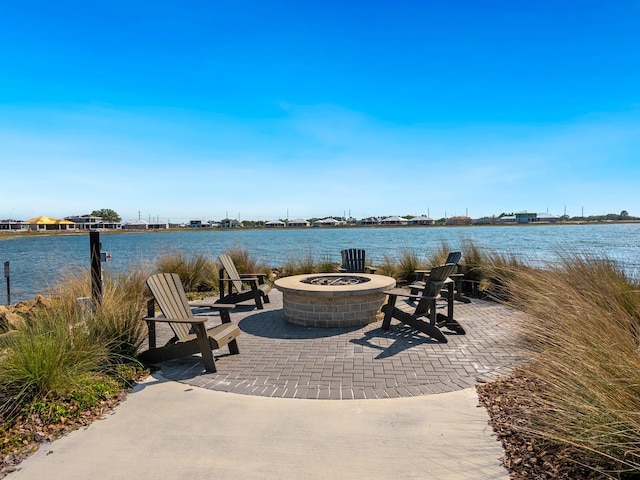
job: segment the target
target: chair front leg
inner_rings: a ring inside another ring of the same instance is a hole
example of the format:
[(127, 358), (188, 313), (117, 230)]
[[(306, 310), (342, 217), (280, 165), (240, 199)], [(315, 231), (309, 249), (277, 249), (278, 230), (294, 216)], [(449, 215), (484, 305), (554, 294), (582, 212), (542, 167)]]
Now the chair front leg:
[(217, 371), (215, 364), (214, 356), (212, 350), (211, 345), (209, 342), (206, 330), (204, 323), (197, 323), (193, 325), (194, 332), (195, 330), (198, 345), (202, 355), (202, 360), (206, 371), (214, 373)]
[(391, 320), (393, 316), (393, 312), (395, 308), (395, 304), (397, 299), (397, 295), (389, 295), (388, 298), (387, 304), (381, 307), (385, 314), (383, 319), (382, 328), (384, 330), (389, 330), (390, 328)]

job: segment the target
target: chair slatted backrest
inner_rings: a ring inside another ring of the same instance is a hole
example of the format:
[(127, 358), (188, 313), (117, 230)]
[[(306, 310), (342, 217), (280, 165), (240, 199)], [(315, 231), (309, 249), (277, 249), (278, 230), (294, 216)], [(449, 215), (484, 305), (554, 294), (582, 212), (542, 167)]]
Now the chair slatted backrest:
[(416, 308), (416, 313), (423, 313), (427, 311), (431, 301), (430, 299), (437, 297), (440, 293), (447, 279), (453, 272), (456, 267), (456, 264), (445, 264), (432, 268), (428, 278), (425, 279), (425, 286), (422, 295), (429, 298), (429, 300), (420, 300)]
[[(176, 318), (191, 318), (193, 315), (184, 291), (179, 275), (172, 273), (161, 273), (150, 276), (147, 280), (147, 284), (160, 308), (161, 312), (167, 319)], [(179, 323), (169, 323), (177, 338), (184, 339), (189, 335), (190, 325)]]
[(342, 266), (346, 271), (348, 273), (361, 273), (365, 272), (365, 249), (346, 249), (341, 251), (342, 262)]
[(242, 281), (240, 276), (231, 257), (227, 254), (221, 254), (218, 258), (227, 274), (229, 278), (232, 282), (237, 292), (241, 292), (243, 290)]
[(450, 252), (447, 257), (445, 264), (452, 264), (457, 265), (461, 259), (462, 253), (462, 252), (457, 251), (459, 252)]

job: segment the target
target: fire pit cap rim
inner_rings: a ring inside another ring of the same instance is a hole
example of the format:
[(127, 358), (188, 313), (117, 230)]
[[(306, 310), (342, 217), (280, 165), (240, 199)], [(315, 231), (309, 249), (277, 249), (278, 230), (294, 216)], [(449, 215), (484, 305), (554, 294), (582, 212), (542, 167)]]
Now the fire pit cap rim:
[(336, 296), (345, 295), (351, 295), (357, 292), (366, 293), (374, 291), (381, 291), (393, 288), (396, 284), (395, 278), (373, 274), (362, 274), (329, 273), (315, 275), (332, 276), (349, 276), (351, 275), (370, 279), (370, 281), (364, 283), (347, 285), (315, 285), (302, 282), (302, 280), (315, 274), (307, 274), (284, 277), (277, 279), (274, 283), (276, 289), (282, 292), (298, 293), (299, 292), (313, 292), (318, 295)]

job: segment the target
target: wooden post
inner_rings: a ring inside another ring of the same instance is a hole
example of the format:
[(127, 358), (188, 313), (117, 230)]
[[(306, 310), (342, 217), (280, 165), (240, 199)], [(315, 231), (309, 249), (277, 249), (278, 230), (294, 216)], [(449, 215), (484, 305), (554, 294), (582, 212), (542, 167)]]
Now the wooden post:
[[(147, 321), (148, 331), (148, 344), (149, 349), (156, 348), (156, 326), (154, 321)], [(151, 318), (155, 317), (155, 302), (153, 298), (148, 301), (147, 306), (147, 317)]]
[(7, 305), (11, 305), (10, 286), (10, 263), (11, 262), (7, 261), (4, 264), (4, 275), (6, 279), (7, 287)]
[(92, 287), (91, 289), (93, 302), (96, 306), (101, 304), (103, 292), (100, 252), (101, 248), (100, 239), (100, 233), (97, 231), (90, 231), (90, 248), (91, 270), (91, 281)]

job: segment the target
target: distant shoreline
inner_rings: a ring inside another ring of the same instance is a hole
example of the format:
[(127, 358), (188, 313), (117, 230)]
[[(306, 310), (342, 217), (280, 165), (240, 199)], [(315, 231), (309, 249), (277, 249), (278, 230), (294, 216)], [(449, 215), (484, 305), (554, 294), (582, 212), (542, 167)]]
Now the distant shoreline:
[[(215, 231), (225, 232), (243, 230), (260, 230), (279, 231), (298, 230), (357, 229), (390, 229), (395, 228), (410, 229), (457, 228), (514, 227), (568, 226), (585, 225), (592, 226), (596, 225), (631, 224), (640, 223), (640, 219), (632, 220), (590, 221), (537, 222), (525, 223), (504, 223), (460, 225), (347, 225), (316, 227), (311, 226), (307, 227), (232, 227), (228, 228), (214, 227), (185, 227), (137, 230), (133, 229), (100, 229), (99, 232), (107, 235), (118, 234), (142, 234), (146, 233)], [(57, 231), (32, 231), (0, 231), (0, 239), (37, 236), (55, 236), (60, 235), (73, 236), (86, 235), (91, 230)]]

